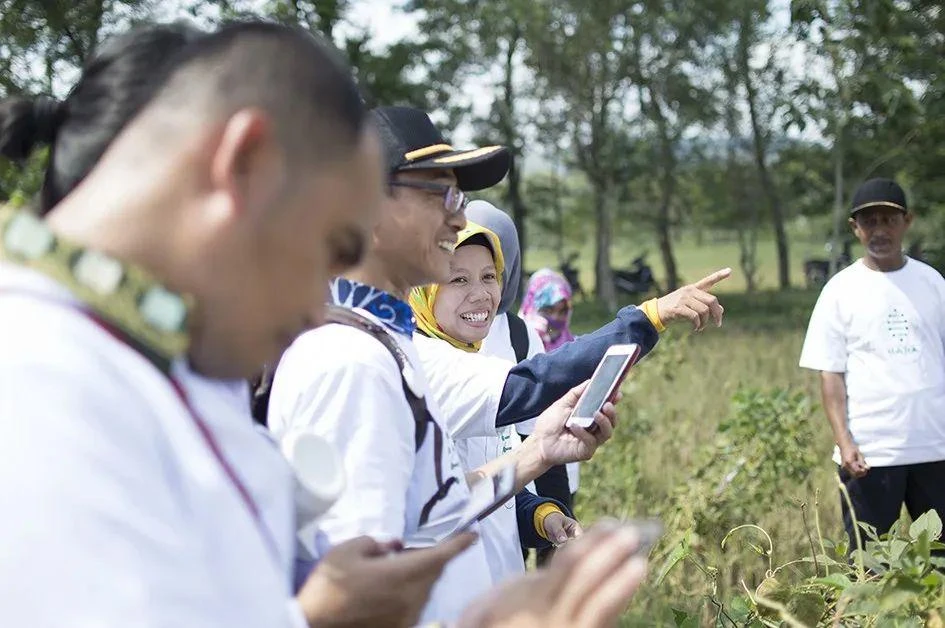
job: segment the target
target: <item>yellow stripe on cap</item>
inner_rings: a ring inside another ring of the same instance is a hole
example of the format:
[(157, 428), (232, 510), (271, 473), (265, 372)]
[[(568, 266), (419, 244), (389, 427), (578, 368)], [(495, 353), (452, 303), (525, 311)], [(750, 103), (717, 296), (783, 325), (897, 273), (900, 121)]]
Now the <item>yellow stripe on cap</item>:
[(503, 147), (498, 145), (485, 147), (472, 150), (455, 155), (452, 155), (432, 160), (438, 164), (449, 164), (469, 159), (473, 159), (502, 150)]
[(868, 202), (855, 207), (851, 210), (851, 214), (868, 207), (878, 206), (882, 206), (891, 207), (899, 210), (904, 212), (907, 211), (905, 207), (896, 203), (889, 201), (871, 201), (873, 202)]
[(411, 161), (434, 154), (453, 150), (452, 146), (445, 144), (438, 144), (418, 149), (405, 153), (405, 158), (407, 161)]

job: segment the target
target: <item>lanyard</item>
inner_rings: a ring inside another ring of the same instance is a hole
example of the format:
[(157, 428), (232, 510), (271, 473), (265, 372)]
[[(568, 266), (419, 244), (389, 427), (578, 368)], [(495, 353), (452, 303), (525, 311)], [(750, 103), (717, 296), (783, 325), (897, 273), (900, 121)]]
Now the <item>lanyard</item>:
[[(263, 518), (260, 510), (252, 495), (226, 457), (212, 430), (196, 409), (181, 382), (169, 372), (158, 369), (167, 379), (208, 449), (237, 493), (253, 520), (274, 562), (281, 571), (279, 552), (274, 539)], [(83, 315), (119, 342), (138, 352), (136, 345), (128, 340), (127, 334), (91, 310), (79, 304), (66, 302), (47, 295), (29, 290), (14, 288), (0, 288), (0, 294), (19, 294), (71, 309)]]

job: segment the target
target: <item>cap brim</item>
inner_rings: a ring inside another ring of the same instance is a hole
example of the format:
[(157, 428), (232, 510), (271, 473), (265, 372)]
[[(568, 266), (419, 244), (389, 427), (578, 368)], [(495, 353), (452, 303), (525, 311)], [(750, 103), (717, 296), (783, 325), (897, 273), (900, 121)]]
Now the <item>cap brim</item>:
[(398, 171), (440, 169), (448, 169), (453, 171), (457, 179), (458, 187), (464, 191), (476, 191), (486, 189), (496, 185), (504, 179), (511, 167), (511, 154), (505, 146), (488, 146), (467, 150), (457, 150), (440, 153), (428, 158), (409, 163), (399, 167)]
[(862, 204), (851, 209), (849, 214), (851, 217), (863, 210), (878, 207), (886, 207), (896, 209), (903, 213), (907, 213), (907, 208), (897, 203), (889, 201), (873, 201)]

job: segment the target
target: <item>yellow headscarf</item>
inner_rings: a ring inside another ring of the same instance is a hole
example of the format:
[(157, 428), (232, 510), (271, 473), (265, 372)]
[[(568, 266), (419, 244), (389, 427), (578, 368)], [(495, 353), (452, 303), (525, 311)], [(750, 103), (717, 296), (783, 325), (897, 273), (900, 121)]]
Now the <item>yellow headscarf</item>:
[[(460, 349), (470, 352), (478, 352), (482, 342), (470, 343), (452, 337), (442, 330), (436, 320), (434, 313), (434, 306), (440, 284), (432, 284), (427, 286), (412, 289), (409, 298), (409, 303), (415, 316), (418, 329), (430, 337), (441, 339)], [(468, 221), (466, 226), (457, 236), (457, 248), (464, 242), (474, 236), (480, 234), (486, 237), (491, 247), (497, 274), (501, 279), (504, 269), (504, 261), (499, 238), (494, 232), (482, 226)]]

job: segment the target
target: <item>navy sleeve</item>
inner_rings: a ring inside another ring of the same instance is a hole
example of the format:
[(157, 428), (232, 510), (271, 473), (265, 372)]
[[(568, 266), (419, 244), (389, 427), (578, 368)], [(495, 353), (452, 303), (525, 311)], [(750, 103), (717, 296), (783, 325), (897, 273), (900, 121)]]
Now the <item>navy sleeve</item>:
[(553, 499), (540, 497), (523, 488), (515, 497), (516, 513), (520, 540), (523, 547), (530, 548), (544, 549), (551, 546), (550, 542), (539, 535), (534, 525), (534, 513), (539, 506), (545, 503), (552, 503), (558, 506), (565, 515), (573, 517), (571, 511), (561, 503)]
[(650, 352), (657, 342), (659, 334), (641, 310), (633, 305), (619, 310), (614, 321), (591, 333), (578, 337), (549, 353), (539, 354), (521, 362), (510, 370), (502, 392), (495, 426), (501, 427), (524, 421), (537, 416), (573, 387), (590, 378), (606, 352), (612, 345), (634, 343), (641, 346), (641, 358)]

